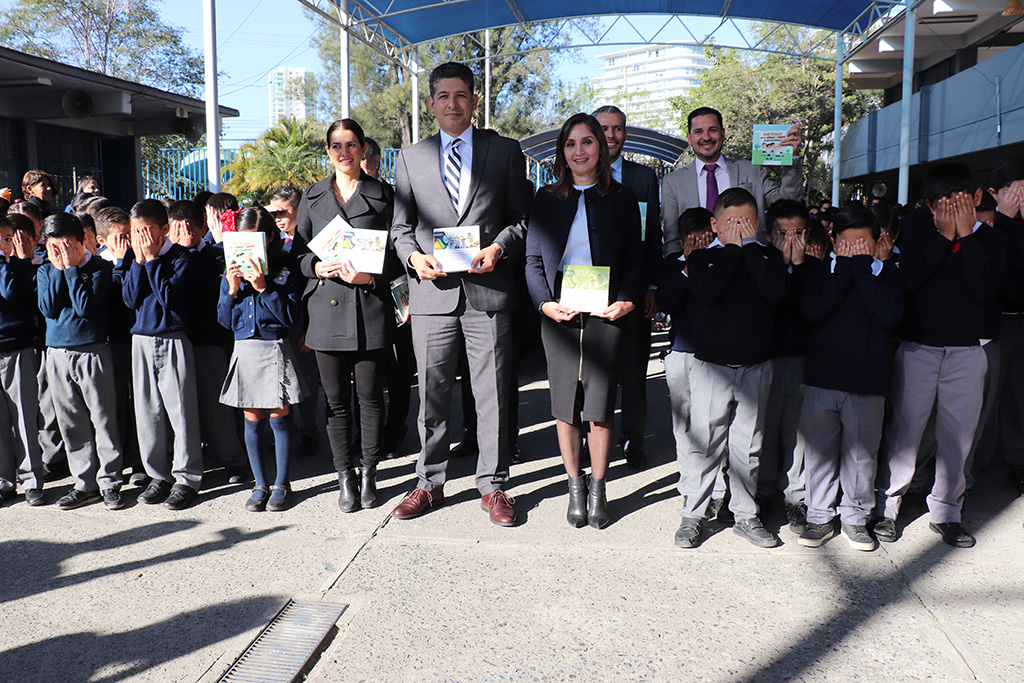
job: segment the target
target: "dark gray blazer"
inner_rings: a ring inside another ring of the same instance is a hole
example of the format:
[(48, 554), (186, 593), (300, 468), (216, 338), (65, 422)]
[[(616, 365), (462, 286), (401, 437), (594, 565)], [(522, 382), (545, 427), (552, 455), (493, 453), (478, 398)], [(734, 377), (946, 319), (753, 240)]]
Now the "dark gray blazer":
[(662, 235), (658, 180), (654, 170), (646, 166), (623, 159), (622, 170), (622, 185), (632, 189), (638, 201), (646, 202), (646, 231), (644, 240), (645, 256), (645, 286), (657, 283), (662, 263)]
[[(449, 314), (457, 308), (462, 290), (473, 309), (480, 311), (511, 310), (515, 303), (515, 278), (508, 261), (523, 252), (526, 227), (532, 190), (525, 171), (525, 160), (518, 141), (474, 129), (472, 170), (467, 201), (462, 215), (457, 215), (443, 182), (440, 170), (440, 133), (402, 150), (396, 162), (396, 193), (394, 217), (391, 233), (400, 262), (409, 271), (410, 289), (410, 309), (413, 314)], [(415, 252), (433, 254), (433, 229), (461, 225), (480, 225), (481, 249), (495, 243), (502, 247), (502, 258), (492, 272), (480, 274), (452, 273), (432, 281), (419, 281), (409, 263), (409, 257)]]
[(386, 184), (380, 182), (363, 173), (356, 191), (346, 204), (340, 205), (333, 191), (334, 175), (312, 185), (305, 191), (299, 204), (293, 252), (303, 275), (309, 279), (303, 297), (308, 315), (305, 343), (309, 348), (321, 351), (348, 351), (381, 349), (390, 345), (395, 324), (394, 306), (389, 283), (402, 272), (391, 248), (385, 259), (384, 275), (374, 275), (374, 287), (349, 284), (337, 278), (326, 279), (316, 276), (315, 267), (320, 259), (308, 249), (308, 242), (336, 216), (340, 215), (355, 228), (388, 231), (393, 211), (393, 190)]

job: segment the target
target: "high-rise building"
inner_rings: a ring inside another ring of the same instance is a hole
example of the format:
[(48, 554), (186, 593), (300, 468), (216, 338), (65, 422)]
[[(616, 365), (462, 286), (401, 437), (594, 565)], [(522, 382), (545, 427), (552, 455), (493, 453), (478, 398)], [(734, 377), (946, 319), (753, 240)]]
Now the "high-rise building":
[(281, 118), (288, 117), (303, 119), (314, 114), (313, 88), (306, 86), (310, 75), (304, 67), (279, 67), (272, 70), (268, 75), (269, 107), (269, 118), (270, 126), (274, 126)]
[(690, 90), (698, 85), (700, 73), (710, 65), (701, 46), (690, 44), (647, 45), (599, 55), (606, 63), (601, 67), (602, 75), (592, 78), (596, 105), (615, 104), (625, 111), (629, 123), (676, 135), (681, 133), (682, 128), (669, 103), (669, 98), (688, 94)]

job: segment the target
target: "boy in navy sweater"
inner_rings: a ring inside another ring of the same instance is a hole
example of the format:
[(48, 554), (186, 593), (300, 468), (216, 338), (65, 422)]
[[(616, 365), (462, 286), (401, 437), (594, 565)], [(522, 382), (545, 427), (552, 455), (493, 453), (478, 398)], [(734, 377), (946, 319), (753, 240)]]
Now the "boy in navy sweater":
[(807, 488), (807, 525), (798, 542), (807, 547), (817, 547), (834, 534), (837, 501), (843, 534), (854, 549), (870, 551), (876, 546), (867, 529), (875, 503), (874, 483), (890, 378), (890, 329), (899, 323), (904, 308), (902, 280), (894, 262), (875, 259), (880, 228), (871, 210), (853, 207), (840, 210), (833, 220), (835, 255), (829, 262), (818, 262), (801, 298), (801, 310), (812, 326), (809, 337), (803, 382), (804, 397), (801, 426), (805, 439), (804, 459)]
[[(666, 379), (669, 390), (672, 411), (673, 433), (676, 446), (677, 464), (681, 473), (678, 486), (682, 495), (683, 471), (688, 461), (690, 417), (690, 393), (687, 369), (695, 350), (693, 339), (695, 305), (691, 297), (686, 270), (687, 260), (693, 251), (706, 248), (715, 239), (711, 226), (712, 213), (703, 207), (692, 207), (681, 214), (678, 223), (679, 242), (683, 250), (681, 256), (671, 255), (665, 258), (656, 297), (656, 302), (660, 310), (672, 316), (672, 325), (669, 332), (671, 347), (664, 360)], [(717, 496), (713, 496), (713, 501), (724, 498), (724, 489)]]
[[(168, 236), (169, 224), (166, 209), (158, 200), (147, 199), (136, 203), (130, 212), (133, 261), (125, 277), (122, 290), (125, 303), (135, 311), (136, 319), (132, 331), (132, 368), (137, 435), (143, 464), (152, 482), (138, 499), (145, 504), (163, 503), (168, 509), (183, 509), (194, 503), (201, 485), (203, 470), (193, 347), (188, 338), (189, 296), (194, 290), (191, 256), (186, 248), (172, 243)], [(168, 458), (168, 442), (173, 454)]]
[(248, 480), (249, 467), (239, 435), (240, 427), (238, 411), (220, 402), (220, 395), (228, 369), (228, 363), (233, 342), (231, 334), (218, 323), (217, 310), (225, 267), (223, 243), (211, 244), (204, 239), (207, 233), (204, 208), (193, 201), (175, 201), (168, 209), (171, 241), (187, 249), (192, 257), (194, 291), (190, 298), (189, 338), (192, 344), (196, 366), (196, 381), (199, 401), (200, 435), (203, 445), (205, 467), (217, 462), (225, 468), (229, 483), (242, 483)]
[(1006, 239), (998, 230), (977, 221), (974, 210), (982, 195), (968, 168), (958, 163), (936, 165), (926, 176), (924, 192), (929, 211), (920, 213), (904, 230), (900, 265), (905, 287), (904, 341), (898, 347), (894, 361), (892, 395), (892, 416), (884, 434), (888, 450), (879, 466), (875, 514), (881, 517), (873, 530), (878, 541), (892, 542), (898, 537), (895, 523), (903, 498), (913, 478), (919, 446), (931, 412), (937, 401), (936, 434), (937, 445), (935, 482), (927, 499), (931, 520), (930, 528), (955, 547), (972, 547), (976, 540), (960, 525), (965, 486), (965, 464), (979, 420), (987, 362), (981, 342), (985, 335), (989, 301), (997, 293), (1005, 261)]
[(736, 520), (734, 530), (759, 547), (774, 547), (779, 540), (761, 524), (755, 498), (764, 424), (764, 410), (771, 382), (770, 356), (775, 337), (775, 308), (789, 293), (789, 276), (781, 252), (757, 241), (758, 214), (755, 198), (743, 188), (731, 188), (718, 195), (712, 225), (717, 237), (707, 249), (693, 251), (686, 266), (691, 295), (695, 301), (694, 332), (695, 357), (689, 368), (691, 403), (690, 447), (685, 466), (681, 469), (682, 522), (674, 540), (679, 547), (694, 547), (699, 544), (702, 520), (706, 514), (716, 477), (727, 458), (731, 498), (729, 506)]
[(84, 246), (85, 232), (80, 220), (72, 214), (58, 213), (45, 218), (42, 236), (49, 258), (37, 272), (39, 309), (46, 318), (46, 345), (45, 370), (59, 427), (62, 434), (75, 487), (57, 502), (57, 507), (68, 510), (102, 499), (105, 507), (112, 510), (124, 507), (121, 495), (121, 448), (116, 419), (116, 396), (113, 378), (113, 358), (107, 342), (109, 323), (108, 298), (112, 284), (110, 264), (89, 254)]
[(763, 446), (759, 467), (758, 505), (768, 505), (779, 492), (783, 494), (787, 518), (791, 530), (798, 535), (806, 529), (806, 517), (803, 434), (799, 428), (803, 398), (801, 389), (809, 328), (801, 313), (799, 299), (809, 272), (820, 260), (806, 255), (807, 209), (801, 201), (782, 199), (772, 204), (765, 213), (768, 235), (774, 247), (780, 251), (791, 275), (792, 286), (786, 300), (777, 308), (775, 349), (772, 353), (772, 383), (766, 410)]
[(10, 219), (0, 216), (0, 325), (0, 377), (2, 384), (0, 415), (0, 502), (5, 502), (15, 497), (16, 483), (20, 482), (29, 506), (46, 504), (43, 489), (43, 467), (37, 433), (38, 406), (37, 365), (35, 354), (38, 310), (35, 291), (35, 268), (30, 261), (30, 239), (22, 232), (16, 233)]

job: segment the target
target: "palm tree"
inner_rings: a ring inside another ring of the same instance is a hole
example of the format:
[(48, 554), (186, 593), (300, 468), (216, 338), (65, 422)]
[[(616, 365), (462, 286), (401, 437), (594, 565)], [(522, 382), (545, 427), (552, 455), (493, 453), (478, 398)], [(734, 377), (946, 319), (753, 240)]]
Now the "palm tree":
[(244, 198), (264, 200), (279, 186), (289, 183), (303, 189), (324, 177), (326, 173), (326, 167), (322, 127), (312, 119), (283, 118), (253, 141), (244, 143), (232, 163), (224, 168), (231, 175), (225, 186), (226, 190)]

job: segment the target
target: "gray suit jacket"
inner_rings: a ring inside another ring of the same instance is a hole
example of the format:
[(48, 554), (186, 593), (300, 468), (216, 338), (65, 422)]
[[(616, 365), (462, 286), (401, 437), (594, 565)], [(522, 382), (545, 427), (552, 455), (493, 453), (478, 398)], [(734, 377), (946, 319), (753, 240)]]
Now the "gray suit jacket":
[[(782, 198), (801, 200), (803, 196), (802, 162), (799, 157), (794, 157), (794, 165), (782, 168), (782, 185), (771, 179), (763, 166), (755, 166), (750, 161), (725, 158), (731, 187), (741, 187), (749, 191), (757, 201), (760, 220), (760, 233), (764, 232), (764, 213), (767, 206)], [(699, 202), (697, 172), (694, 161), (664, 177), (662, 185), (662, 212), (664, 220), (663, 250), (665, 256), (681, 253), (682, 248), (678, 241), (678, 220), (682, 213), (689, 208), (701, 206)]]
[[(462, 290), (472, 308), (479, 311), (511, 310), (514, 306), (515, 278), (508, 261), (523, 253), (527, 221), (532, 194), (525, 168), (525, 159), (517, 141), (474, 129), (472, 173), (469, 186), (469, 197), (462, 215), (457, 215), (443, 182), (440, 170), (440, 133), (402, 150), (396, 162), (396, 199), (391, 233), (399, 258), (409, 271), (410, 289), (410, 311), (414, 314), (449, 314), (457, 308)], [(432, 254), (434, 228), (479, 224), (481, 249), (496, 243), (502, 247), (502, 257), (493, 271), (481, 274), (452, 273), (432, 281), (419, 281), (409, 263), (409, 257), (416, 252)]]

